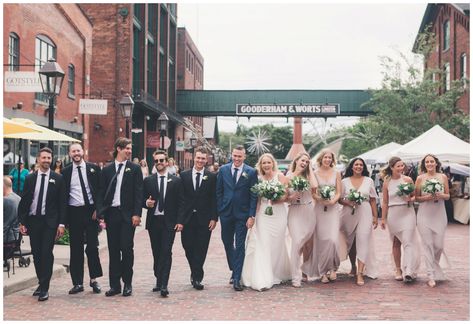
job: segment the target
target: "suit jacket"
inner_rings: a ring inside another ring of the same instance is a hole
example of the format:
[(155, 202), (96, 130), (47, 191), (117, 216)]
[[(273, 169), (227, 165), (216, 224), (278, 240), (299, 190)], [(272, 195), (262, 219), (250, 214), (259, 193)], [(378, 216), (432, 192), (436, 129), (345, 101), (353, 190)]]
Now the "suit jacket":
[(217, 197), (217, 208), (220, 217), (231, 217), (232, 215), (239, 219), (246, 219), (256, 214), (257, 195), (250, 190), (253, 185), (257, 183), (258, 179), (257, 178), (256, 170), (245, 164), (243, 164), (243, 170), (241, 175), (236, 184), (233, 183), (232, 170), (232, 163), (228, 163), (220, 168), (217, 177), (217, 187), (216, 191)]
[[(120, 190), (120, 206), (123, 217), (126, 222), (131, 223), (132, 216), (137, 216), (141, 217), (142, 210), (143, 182), (143, 178), (141, 168), (140, 166), (129, 161), (126, 161), (124, 168), (123, 177)], [(110, 194), (109, 187), (116, 172), (115, 163), (114, 161), (102, 169), (101, 178), (101, 182), (103, 190), (101, 189), (103, 206), (100, 214), (105, 216), (107, 219), (107, 212), (110, 207), (113, 200), (113, 197), (107, 199), (107, 194)]]
[[(164, 211), (165, 223), (168, 229), (172, 230), (176, 224), (185, 224), (186, 222), (185, 216), (182, 208), (184, 205), (184, 195), (182, 183), (182, 180), (178, 177), (168, 174), (168, 180), (166, 188), (164, 203)], [(149, 229), (150, 221), (152, 217), (162, 217), (154, 215), (157, 205), (159, 195), (158, 182), (158, 172), (145, 178), (144, 181), (143, 200), (142, 198), (143, 207), (148, 209), (145, 229)], [(153, 208), (148, 208), (146, 205), (146, 201), (149, 197), (150, 196), (157, 202)]]
[(216, 183), (217, 175), (205, 170), (201, 179), (201, 185), (197, 191), (194, 191), (194, 186), (192, 176), (192, 169), (181, 172), (180, 176), (182, 180), (184, 191), (184, 206), (183, 211), (186, 218), (186, 224), (191, 221), (194, 224), (198, 224), (204, 226), (208, 226), (211, 219), (212, 220), (218, 221), (216, 202)]
[[(66, 224), (66, 192), (65, 183), (62, 175), (58, 174), (51, 170), (49, 180), (46, 191), (46, 211), (45, 220), (48, 227), (53, 228), (57, 228), (59, 224)], [(30, 215), (29, 214), (30, 208), (33, 201), (38, 172), (36, 171), (25, 178), (24, 190), (21, 197), (22, 197), (18, 208), (18, 216), (20, 223), (28, 227)]]
[[(101, 181), (101, 169), (97, 165), (92, 163), (86, 162), (86, 172), (88, 184), (89, 186), (97, 213), (103, 209), (102, 195), (101, 190), (102, 190)], [(64, 168), (62, 172), (65, 181), (66, 189), (66, 204), (68, 204), (69, 198), (72, 174), (73, 167), (73, 163)], [(67, 223), (69, 223), (68, 220), (68, 214), (67, 217)]]

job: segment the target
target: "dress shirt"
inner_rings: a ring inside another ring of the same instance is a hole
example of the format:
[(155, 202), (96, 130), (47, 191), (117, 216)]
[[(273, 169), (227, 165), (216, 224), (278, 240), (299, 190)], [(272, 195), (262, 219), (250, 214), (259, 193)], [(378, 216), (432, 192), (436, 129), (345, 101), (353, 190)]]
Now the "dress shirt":
[(80, 165), (72, 164), (72, 170), (70, 188), (69, 201), (69, 205), (77, 207), (81, 206), (85, 206), (85, 202), (84, 200), (81, 186), (78, 171), (79, 173), (78, 165), (81, 169), (82, 176), (88, 197), (90, 204), (94, 204), (90, 188), (88, 182), (86, 168), (86, 164), (83, 159)]
[[(158, 189), (160, 193), (162, 189), (163, 191), (163, 201), (165, 201), (166, 192), (168, 180), (168, 172), (162, 175), (158, 172), (157, 175)], [(164, 215), (164, 208), (162, 212), (161, 213), (158, 209), (159, 199), (157, 199), (156, 202), (156, 207), (154, 215)], [(163, 190), (160, 186), (161, 176), (164, 176), (164, 186)]]
[(41, 214), (44, 215), (46, 214), (46, 200), (48, 184), (49, 184), (50, 174), (51, 170), (49, 168), (47, 172), (43, 172), (40, 170), (38, 170), (36, 183), (33, 200), (31, 205), (30, 208), (30, 215), (35, 215), (36, 213), (37, 206), (38, 202), (41, 184), (41, 174), (46, 174), (45, 178), (43, 195), (42, 204)]
[(200, 187), (202, 183), (204, 174), (204, 167), (202, 170), (198, 171), (194, 168), (192, 170), (192, 180), (194, 188), (196, 188), (196, 179), (197, 173), (199, 173), (201, 174), (200, 179), (200, 184), (199, 182), (198, 187)]
[(118, 162), (119, 161), (115, 160), (116, 173), (118, 171), (119, 165), (121, 162), (123, 165), (120, 171), (120, 174), (117, 175), (117, 179), (116, 188), (112, 202), (112, 207), (116, 207), (121, 206), (121, 186), (123, 178), (124, 173), (126, 168), (126, 162), (128, 161)]
[(237, 168), (238, 170), (237, 179), (236, 177), (236, 182), (237, 184), (242, 173), (243, 167), (243, 165), (239, 166), (241, 167), (236, 167), (233, 163), (232, 165), (232, 168), (231, 173), (233, 178), (233, 175), (235, 171), (234, 169)]

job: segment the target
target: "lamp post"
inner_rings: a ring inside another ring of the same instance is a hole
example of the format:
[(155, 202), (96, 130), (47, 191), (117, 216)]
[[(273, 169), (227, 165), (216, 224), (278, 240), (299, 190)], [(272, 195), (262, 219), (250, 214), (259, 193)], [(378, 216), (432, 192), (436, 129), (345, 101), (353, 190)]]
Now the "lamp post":
[[(43, 65), (39, 71), (41, 85), (43, 90), (43, 93), (48, 96), (49, 103), (48, 112), (48, 127), (50, 130), (54, 130), (54, 100), (60, 93), (65, 74), (63, 70), (55, 60), (50, 60)], [(48, 141), (48, 146), (54, 151), (54, 145), (53, 141)]]
[(131, 98), (129, 94), (126, 94), (120, 99), (119, 104), (120, 110), (122, 115), (126, 120), (126, 124), (125, 133), (127, 138), (130, 138), (129, 120), (131, 119), (133, 111), (134, 106), (134, 102), (132, 98)]
[(166, 135), (168, 129), (169, 119), (167, 115), (163, 112), (158, 119), (159, 126), (160, 132), (160, 149), (162, 150), (166, 149), (164, 147), (164, 139)]

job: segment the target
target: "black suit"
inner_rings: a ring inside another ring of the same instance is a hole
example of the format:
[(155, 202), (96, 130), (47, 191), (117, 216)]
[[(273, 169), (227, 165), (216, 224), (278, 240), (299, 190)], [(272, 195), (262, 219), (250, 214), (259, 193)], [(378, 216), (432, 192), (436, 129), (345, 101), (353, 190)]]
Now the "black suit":
[(65, 224), (66, 210), (66, 195), (65, 184), (63, 178), (60, 174), (54, 173), (51, 169), (48, 183), (44, 193), (46, 196), (45, 215), (30, 215), (30, 208), (33, 201), (34, 197), (39, 195), (39, 191), (35, 193), (35, 189), (38, 176), (38, 171), (28, 175), (25, 179), (24, 188), (18, 210), (18, 215), (20, 223), (26, 226), (30, 239), (31, 249), (33, 256), (35, 269), (41, 291), (48, 292), (50, 280), (52, 275), (52, 270), (54, 259), (53, 251), (57, 229), (59, 224)]
[[(169, 278), (172, 261), (172, 248), (175, 237), (175, 229), (176, 224), (184, 224), (185, 220), (180, 209), (183, 205), (183, 190), (181, 178), (169, 174), (168, 177), (164, 199), (164, 215), (154, 215), (159, 201), (158, 173), (144, 179), (143, 202), (143, 206), (148, 209), (146, 223), (146, 228), (148, 231), (150, 238), (154, 261), (153, 267), (158, 287), (167, 287)], [(150, 196), (156, 201), (155, 206), (151, 208), (146, 207), (146, 201)]]
[(116, 171), (115, 161), (102, 169), (103, 199), (103, 207), (100, 213), (104, 215), (105, 221), (107, 225), (107, 238), (110, 262), (109, 267), (109, 275), (110, 287), (121, 291), (120, 277), (126, 285), (131, 285), (133, 273), (134, 254), (133, 249), (133, 243), (135, 228), (132, 224), (132, 216), (141, 216), (142, 209), (141, 205), (143, 186), (143, 178), (140, 166), (128, 161), (124, 165), (123, 177), (121, 187), (114, 190), (120, 190), (120, 206), (116, 207), (112, 207), (113, 195), (111, 187)]
[(102, 210), (101, 182), (101, 170), (97, 165), (86, 162), (86, 174), (88, 187), (92, 196), (93, 204), (80, 206), (73, 206), (69, 204), (71, 189), (71, 182), (74, 163), (64, 168), (62, 173), (66, 184), (66, 188), (68, 204), (67, 215), (67, 224), (69, 225), (70, 243), (70, 272), (73, 285), (83, 285), (84, 269), (84, 233), (87, 244), (86, 250), (90, 278), (97, 278), (103, 275), (98, 252), (98, 221), (92, 219), (93, 212)]
[(192, 279), (196, 281), (202, 281), (204, 274), (203, 267), (208, 249), (211, 233), (209, 229), (209, 224), (211, 220), (217, 221), (216, 194), (216, 174), (203, 170), (200, 187), (195, 191), (192, 170), (192, 169), (181, 172), (181, 177), (184, 189), (184, 214), (187, 220), (181, 235), (181, 241), (186, 254), (186, 257), (190, 266)]

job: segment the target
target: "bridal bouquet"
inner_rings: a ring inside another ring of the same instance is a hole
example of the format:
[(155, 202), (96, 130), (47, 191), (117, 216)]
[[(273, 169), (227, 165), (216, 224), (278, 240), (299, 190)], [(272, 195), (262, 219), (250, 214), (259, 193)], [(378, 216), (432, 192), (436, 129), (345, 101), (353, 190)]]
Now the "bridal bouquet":
[(272, 210), (271, 202), (279, 199), (284, 196), (285, 192), (285, 187), (279, 181), (275, 181), (271, 180), (271, 181), (264, 180), (259, 182), (252, 187), (251, 191), (255, 193), (260, 197), (268, 199), (269, 206), (266, 207), (265, 212), (266, 215), (273, 215), (273, 208)]
[(289, 187), (293, 189), (294, 191), (298, 191), (301, 192), (309, 190), (310, 186), (309, 181), (303, 177), (298, 176), (294, 176), (290, 181)]
[[(415, 187), (413, 183), (402, 183), (397, 187), (398, 189), (399, 190), (395, 193), (399, 196), (408, 196), (414, 191)], [(409, 203), (408, 201), (407, 206), (410, 207), (410, 202)]]
[[(425, 192), (430, 194), (434, 196), (437, 192), (443, 192), (444, 190), (444, 185), (438, 179), (434, 178), (430, 179), (428, 179), (422, 187), (422, 190)], [(433, 201), (436, 203), (439, 201), (437, 200)]]
[[(331, 200), (335, 195), (336, 189), (334, 186), (328, 185), (323, 185), (318, 188), (319, 193), (322, 199), (327, 200)], [(324, 212), (328, 211), (327, 210), (327, 206), (324, 206)]]
[(347, 199), (350, 201), (355, 202), (355, 204), (352, 208), (352, 211), (351, 213), (353, 216), (356, 208), (356, 205), (362, 205), (360, 204), (368, 198), (364, 196), (360, 192), (354, 189), (350, 189), (349, 194), (348, 192)]

